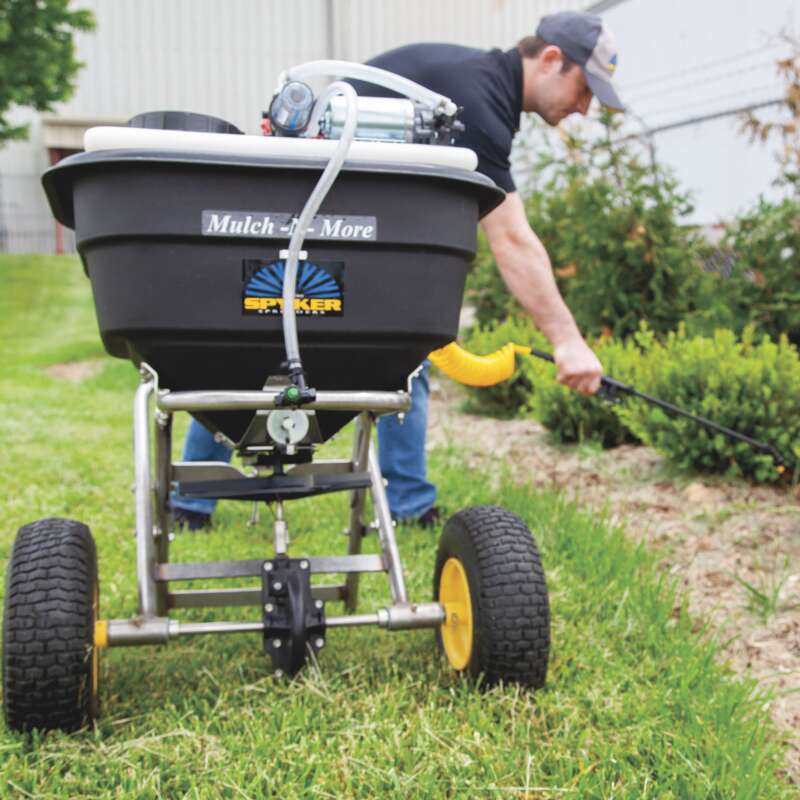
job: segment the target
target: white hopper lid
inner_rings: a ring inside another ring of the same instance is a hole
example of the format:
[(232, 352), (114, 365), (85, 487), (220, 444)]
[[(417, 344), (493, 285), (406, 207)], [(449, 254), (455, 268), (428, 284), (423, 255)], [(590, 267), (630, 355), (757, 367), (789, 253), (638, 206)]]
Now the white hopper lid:
[[(111, 150), (152, 150), (263, 157), (307, 158), (325, 160), (330, 158), (338, 144), (337, 140), (312, 139), (242, 135), (140, 128), (102, 126), (88, 129), (84, 137), (84, 149), (88, 152)], [(477, 155), (469, 148), (435, 145), (355, 141), (351, 145), (347, 159), (351, 163), (412, 164), (474, 171), (477, 165)]]

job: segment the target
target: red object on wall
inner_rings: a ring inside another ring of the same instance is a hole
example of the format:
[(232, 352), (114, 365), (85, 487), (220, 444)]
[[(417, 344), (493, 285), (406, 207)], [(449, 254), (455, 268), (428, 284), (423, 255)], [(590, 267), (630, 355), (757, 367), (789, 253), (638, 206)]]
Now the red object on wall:
[[(76, 149), (54, 148), (48, 148), (49, 158), (51, 166), (56, 164), (65, 157), (82, 151)], [(55, 221), (55, 252), (59, 255), (64, 254), (64, 235), (63, 226), (59, 223)]]

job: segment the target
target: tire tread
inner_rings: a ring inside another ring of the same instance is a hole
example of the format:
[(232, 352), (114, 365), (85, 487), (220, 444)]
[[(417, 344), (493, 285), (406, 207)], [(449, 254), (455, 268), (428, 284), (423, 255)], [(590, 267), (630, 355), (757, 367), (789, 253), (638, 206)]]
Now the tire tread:
[(52, 729), (74, 731), (91, 721), (91, 661), (93, 642), (93, 592), (96, 579), (96, 549), (88, 526), (72, 520), (49, 518), (31, 523), (19, 529), (8, 568), (3, 633), (3, 673), (4, 713), (7, 725), (11, 730)]
[(468, 547), (474, 553), (477, 569), (472, 578), (478, 586), (478, 596), (473, 599), (478, 618), (476, 622), (477, 650), (469, 671), (476, 677), (481, 673), (485, 683), (511, 682), (534, 688), (543, 686), (546, 678), (550, 641), (550, 614), (546, 581), (538, 550), (528, 527), (522, 519), (508, 510), (494, 506), (478, 506), (461, 511), (451, 517), (445, 528), (437, 560), (436, 585), (444, 562), (453, 549)]

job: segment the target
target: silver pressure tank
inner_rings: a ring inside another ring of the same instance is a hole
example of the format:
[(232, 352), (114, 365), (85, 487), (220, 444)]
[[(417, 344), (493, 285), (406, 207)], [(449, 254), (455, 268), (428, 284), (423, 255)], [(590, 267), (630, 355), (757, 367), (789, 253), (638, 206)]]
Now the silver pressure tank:
[[(355, 138), (361, 140), (388, 141), (412, 143), (417, 140), (416, 121), (416, 110), (414, 102), (407, 99), (358, 96), (357, 101), (357, 125)], [(342, 96), (334, 96), (331, 101), (321, 126), (321, 133), (326, 138), (337, 139), (341, 137), (346, 115), (346, 99)]]

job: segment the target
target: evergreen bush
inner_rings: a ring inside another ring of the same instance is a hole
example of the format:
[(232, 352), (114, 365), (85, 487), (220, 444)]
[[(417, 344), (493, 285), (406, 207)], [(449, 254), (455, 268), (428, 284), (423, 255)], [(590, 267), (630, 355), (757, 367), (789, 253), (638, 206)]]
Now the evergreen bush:
[(740, 330), (747, 324), (756, 326), (757, 330), (776, 340), (784, 333), (795, 345), (800, 345), (800, 201), (787, 198), (779, 202), (768, 202), (762, 198), (754, 210), (738, 219), (729, 228), (721, 245), (732, 253), (732, 273), (720, 287), (721, 291), (719, 296), (736, 329)]
[[(641, 354), (632, 375), (632, 381), (639, 389), (691, 412), (775, 446), (784, 458), (791, 474), (800, 456), (800, 355), (784, 335), (777, 343), (764, 336), (757, 341), (752, 327), (746, 329), (740, 339), (731, 331), (719, 329), (712, 337), (689, 337), (683, 325), (677, 332), (669, 334), (664, 342), (658, 342), (650, 331), (642, 331), (635, 338)], [(616, 409), (623, 423), (646, 443), (662, 451), (683, 468), (746, 477), (763, 482), (775, 482), (781, 478), (770, 455), (702, 427), (688, 419), (672, 416), (642, 401), (631, 401)]]

